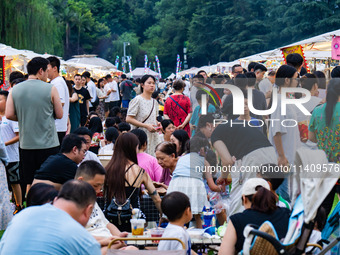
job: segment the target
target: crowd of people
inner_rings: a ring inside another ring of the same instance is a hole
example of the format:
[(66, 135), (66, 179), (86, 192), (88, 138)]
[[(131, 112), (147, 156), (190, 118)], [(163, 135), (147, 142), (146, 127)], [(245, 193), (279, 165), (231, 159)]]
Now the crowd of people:
[[(328, 82), (323, 72), (306, 73), (303, 58), (298, 54), (291, 54), (286, 57), (287, 64), (269, 72), (263, 64), (251, 62), (245, 70), (241, 65), (233, 65), (231, 75), (211, 75), (202, 70), (189, 80), (181, 78), (163, 80), (147, 74), (137, 79), (128, 79), (124, 73), (120, 77), (108, 75), (95, 80), (88, 71), (74, 75), (73, 80), (67, 80), (59, 74), (60, 62), (57, 57), (33, 58), (27, 65), (27, 76), (17, 71), (10, 74), (10, 91), (0, 91), (0, 193), (0, 230), (6, 230), (0, 242), (0, 254), (38, 253), (61, 254), (105, 254), (109, 243), (116, 237), (126, 237), (131, 230), (130, 220), (136, 208), (140, 218), (147, 218), (140, 205), (147, 195), (152, 201), (160, 214), (160, 223), (167, 224), (163, 237), (179, 237), (184, 242), (187, 252), (191, 253), (190, 237), (183, 227), (190, 223), (202, 229), (202, 212), (208, 208), (215, 210), (218, 225), (228, 224), (219, 254), (233, 254), (242, 250), (244, 240), (243, 231), (247, 224), (259, 225), (268, 220), (274, 225), (280, 239), (286, 235), (291, 210), (292, 190), (286, 168), (292, 168), (297, 150), (304, 146), (323, 150), (330, 162), (340, 163), (340, 67), (335, 67)], [(328, 215), (340, 190), (336, 184), (320, 207)], [(158, 250), (172, 250), (182, 248), (174, 241), (161, 241)], [(273, 178), (266, 175), (263, 170), (266, 165), (283, 170)], [(304, 112), (294, 104), (284, 102), (306, 98), (308, 92), (311, 100), (301, 102)], [(138, 249), (117, 241), (112, 248), (127, 250)], [(228, 171), (215, 171), (219, 167)], [(242, 169), (257, 169), (253, 171), (242, 171)]]

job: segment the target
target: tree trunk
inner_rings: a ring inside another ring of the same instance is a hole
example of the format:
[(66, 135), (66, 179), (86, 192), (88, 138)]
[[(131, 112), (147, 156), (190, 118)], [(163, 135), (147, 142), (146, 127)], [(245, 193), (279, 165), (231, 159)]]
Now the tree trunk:
[(78, 43), (77, 41), (78, 47), (78, 56), (80, 53), (80, 33), (81, 27), (79, 24), (78, 29)]
[(66, 37), (65, 42), (66, 40), (65, 44), (66, 48), (66, 52), (68, 52), (69, 48), (69, 37), (70, 31), (69, 24), (70, 23), (66, 22)]

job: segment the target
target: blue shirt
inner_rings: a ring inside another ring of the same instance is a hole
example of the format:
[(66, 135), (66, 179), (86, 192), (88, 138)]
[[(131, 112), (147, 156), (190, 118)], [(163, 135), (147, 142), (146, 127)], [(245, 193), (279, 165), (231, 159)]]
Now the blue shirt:
[[(199, 118), (201, 114), (201, 106), (197, 105), (194, 110), (191, 118), (190, 123), (191, 124), (197, 127), (198, 126)], [(216, 112), (216, 108), (211, 104), (209, 104), (207, 108), (207, 113), (212, 113)], [(194, 129), (191, 136), (193, 137), (195, 133), (196, 129), (195, 131)]]
[(180, 157), (177, 163), (175, 170), (174, 170), (172, 179), (176, 178), (177, 177), (188, 177), (195, 178), (203, 180), (204, 164), (205, 160), (203, 156), (202, 158), (198, 153), (193, 152), (191, 153), (190, 153)]
[(33, 206), (23, 210), (18, 214), (14, 216), (3, 236), (0, 243), (0, 254), (4, 254), (8, 255), (15, 254), (23, 254), (27, 255), (31, 254), (58, 255), (101, 255), (99, 243), (85, 230), (85, 228), (76, 221), (67, 213), (49, 204), (40, 206)]

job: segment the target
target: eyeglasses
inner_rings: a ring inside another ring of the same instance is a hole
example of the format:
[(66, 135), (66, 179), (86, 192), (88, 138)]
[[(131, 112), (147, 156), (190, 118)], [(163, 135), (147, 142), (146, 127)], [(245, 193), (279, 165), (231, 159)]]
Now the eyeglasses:
[(87, 154), (87, 150), (85, 149), (81, 149), (81, 150), (84, 154), (85, 156)]

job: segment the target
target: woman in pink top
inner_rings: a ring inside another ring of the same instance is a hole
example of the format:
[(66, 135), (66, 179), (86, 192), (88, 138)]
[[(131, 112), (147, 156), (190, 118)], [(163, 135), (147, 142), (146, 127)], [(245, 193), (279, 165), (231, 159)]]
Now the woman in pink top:
[(139, 146), (138, 148), (139, 150), (137, 155), (138, 165), (142, 168), (146, 170), (153, 182), (159, 182), (163, 171), (163, 169), (158, 163), (156, 158), (146, 153), (145, 152), (145, 151), (147, 147), (147, 136), (145, 132), (143, 130), (139, 129), (135, 129), (130, 132), (137, 136), (139, 140)]

